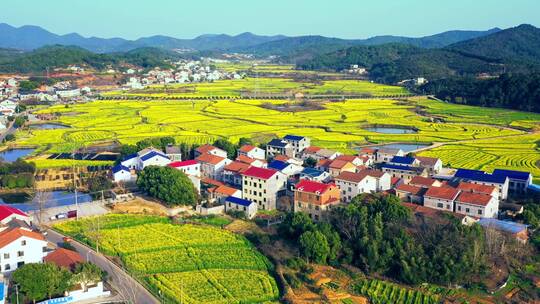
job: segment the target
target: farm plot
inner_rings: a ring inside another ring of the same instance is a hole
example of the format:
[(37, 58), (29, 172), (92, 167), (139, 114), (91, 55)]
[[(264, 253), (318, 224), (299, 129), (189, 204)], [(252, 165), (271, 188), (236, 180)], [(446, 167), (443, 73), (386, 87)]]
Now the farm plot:
[(178, 303), (201, 303), (246, 303), (271, 301), (278, 299), (279, 293), (275, 280), (268, 271), (274, 266), (244, 238), (221, 229), (208, 226), (182, 225), (173, 225), (164, 217), (109, 214), (105, 216), (57, 224), (55, 229), (93, 246), (97, 240), (103, 253), (120, 257), (130, 272), (150, 285), (151, 290), (160, 290), (170, 302)]
[(440, 298), (438, 295), (423, 291), (410, 289), (391, 283), (374, 279), (372, 280), (362, 280), (355, 284), (353, 288), (356, 293), (369, 297), (371, 303), (378, 304), (388, 303), (403, 304), (414, 304), (418, 303), (429, 304), (434, 303), (432, 304), (440, 303)]

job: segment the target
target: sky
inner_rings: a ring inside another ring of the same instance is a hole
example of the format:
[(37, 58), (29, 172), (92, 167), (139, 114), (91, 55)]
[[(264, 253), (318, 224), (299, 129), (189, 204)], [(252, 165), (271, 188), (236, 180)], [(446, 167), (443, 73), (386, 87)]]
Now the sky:
[(10, 1), (9, 5), (3, 5), (0, 11), (0, 21), (14, 26), (37, 25), (57, 34), (78, 33), (86, 37), (94, 36), (106, 38), (117, 37), (133, 39), (155, 35), (164, 35), (180, 38), (192, 38), (202, 34), (236, 34), (247, 32), (263, 35), (283, 34), (288, 36), (311, 35), (320, 35), (343, 38), (365, 38), (377, 35), (394, 35), (418, 37), (455, 29), (472, 30), (485, 30), (495, 27), (506, 28), (526, 23), (540, 27), (540, 0), (336, 0), (26, 0), (22, 1)]

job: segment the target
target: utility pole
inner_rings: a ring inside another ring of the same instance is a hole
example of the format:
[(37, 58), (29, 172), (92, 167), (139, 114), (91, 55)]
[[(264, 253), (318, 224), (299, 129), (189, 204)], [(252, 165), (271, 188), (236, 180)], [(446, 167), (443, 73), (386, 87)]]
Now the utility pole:
[(19, 304), (19, 297), (18, 284), (15, 285), (16, 291), (16, 303)]

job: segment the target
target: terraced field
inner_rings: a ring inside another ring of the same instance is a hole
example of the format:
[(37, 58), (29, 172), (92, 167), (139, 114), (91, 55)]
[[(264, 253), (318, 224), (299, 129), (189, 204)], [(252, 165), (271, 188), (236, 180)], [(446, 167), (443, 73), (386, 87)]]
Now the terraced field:
[[(167, 218), (146, 216), (109, 214), (105, 216), (57, 224), (55, 228), (92, 246), (98, 239), (102, 251), (109, 255), (119, 256), (129, 271), (139, 279), (147, 283), (150, 290), (155, 291), (160, 290), (165, 297), (168, 303), (188, 303), (258, 303), (277, 300), (279, 293), (275, 280), (268, 272), (273, 266), (266, 258), (254, 249), (248, 241), (225, 230), (208, 226), (172, 225)], [(95, 229), (99, 223), (100, 230)]]

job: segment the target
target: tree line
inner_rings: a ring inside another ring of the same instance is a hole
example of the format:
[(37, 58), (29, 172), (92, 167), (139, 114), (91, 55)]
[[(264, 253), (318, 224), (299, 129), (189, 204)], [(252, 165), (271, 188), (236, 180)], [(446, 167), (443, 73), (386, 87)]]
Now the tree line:
[(14, 189), (17, 188), (29, 188), (33, 187), (34, 183), (34, 175), (36, 171), (35, 163), (28, 162), (21, 160), (16, 160), (14, 163), (0, 162), (0, 184), (2, 188)]

